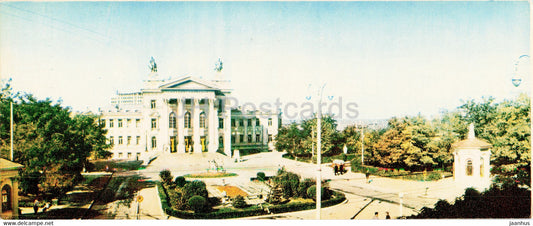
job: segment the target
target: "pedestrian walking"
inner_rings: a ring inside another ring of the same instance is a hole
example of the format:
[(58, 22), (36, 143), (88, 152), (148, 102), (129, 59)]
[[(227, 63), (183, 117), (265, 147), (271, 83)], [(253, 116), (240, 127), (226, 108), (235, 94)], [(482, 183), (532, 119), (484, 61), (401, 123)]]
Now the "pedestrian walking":
[(386, 219), (391, 219), (389, 212), (387, 210), (386, 215)]
[(39, 203), (38, 199), (35, 199), (33, 207), (34, 211), (34, 213), (37, 213), (39, 208)]
[(46, 202), (46, 203), (42, 211), (45, 212), (50, 208), (50, 202)]
[(371, 218), (376, 220), (379, 219), (378, 212), (375, 212), (374, 216), (375, 217)]
[(337, 165), (334, 165), (334, 175), (336, 176), (338, 173), (338, 169)]

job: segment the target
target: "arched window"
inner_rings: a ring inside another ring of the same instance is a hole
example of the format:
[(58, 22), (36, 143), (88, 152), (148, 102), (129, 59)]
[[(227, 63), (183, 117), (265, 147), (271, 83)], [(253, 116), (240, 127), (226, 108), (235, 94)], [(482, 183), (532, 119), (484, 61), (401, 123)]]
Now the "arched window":
[(175, 130), (176, 126), (176, 115), (173, 111), (171, 114), (170, 112), (169, 119), (169, 128), (174, 128)]
[(191, 128), (191, 116), (190, 112), (186, 112), (184, 116), (184, 128)]
[(472, 176), (473, 174), (473, 169), (472, 160), (468, 160), (467, 162), (466, 171), (466, 175), (468, 176)]
[(484, 159), (482, 158), (480, 158), (480, 177), (483, 177), (484, 175)]
[(155, 149), (157, 146), (157, 141), (155, 136), (154, 135), (151, 139), (151, 145), (152, 149)]
[(199, 117), (199, 124), (200, 128), (205, 128), (206, 117), (204, 112), (202, 112)]
[(2, 202), (2, 212), (10, 210), (12, 210), (11, 201), (11, 187), (8, 185), (4, 185), (2, 188), (1, 192)]

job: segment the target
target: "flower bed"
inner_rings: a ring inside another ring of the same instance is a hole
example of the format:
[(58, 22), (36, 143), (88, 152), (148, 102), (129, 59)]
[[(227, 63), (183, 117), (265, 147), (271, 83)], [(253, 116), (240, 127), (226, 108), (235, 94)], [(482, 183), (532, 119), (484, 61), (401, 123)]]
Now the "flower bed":
[[(208, 213), (195, 213), (191, 211), (176, 210), (169, 205), (169, 198), (165, 188), (164, 188), (160, 182), (157, 182), (158, 189), (162, 207), (166, 214), (179, 218), (188, 219), (220, 219), (239, 218), (244, 217), (265, 215), (271, 213), (278, 213), (291, 212), (312, 209), (317, 205), (313, 202), (304, 203), (298, 202), (291, 202), (280, 205), (271, 205), (267, 204), (263, 206), (268, 208), (261, 208), (257, 206), (252, 206), (244, 209), (228, 208), (224, 208)], [(335, 191), (332, 198), (322, 202), (322, 208), (342, 203), (345, 199), (344, 194)]]

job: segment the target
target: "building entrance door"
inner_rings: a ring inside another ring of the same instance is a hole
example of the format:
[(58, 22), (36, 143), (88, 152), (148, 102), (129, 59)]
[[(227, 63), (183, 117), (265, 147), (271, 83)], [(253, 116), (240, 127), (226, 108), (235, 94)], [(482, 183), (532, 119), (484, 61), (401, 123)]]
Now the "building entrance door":
[(184, 138), (185, 144), (185, 152), (187, 153), (192, 152), (192, 138), (191, 136), (187, 136)]

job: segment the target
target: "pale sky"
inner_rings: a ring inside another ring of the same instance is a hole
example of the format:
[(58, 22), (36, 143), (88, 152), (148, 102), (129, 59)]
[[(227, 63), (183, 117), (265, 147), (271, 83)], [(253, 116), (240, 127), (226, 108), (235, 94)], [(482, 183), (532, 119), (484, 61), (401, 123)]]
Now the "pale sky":
[(343, 103), (356, 103), (360, 119), (382, 119), (394, 116), (415, 115), (435, 116), (443, 109), (452, 110), (461, 104), (461, 100), (493, 96), (500, 100), (530, 89), (530, 57), (522, 57), (517, 68), (523, 81), (519, 88), (514, 88), (511, 83), (517, 60), (521, 55), (530, 54), (530, 9), (527, 1), (509, 2), (59, 2), (49, 3), (27, 2), (0, 2), (0, 75), (2, 79), (12, 78), (14, 90), (32, 93), (39, 98), (62, 99), (65, 106), (71, 106), (75, 110), (96, 109), (107, 104), (116, 91), (123, 92), (139, 91), (149, 72), (149, 62), (151, 55), (156, 59), (160, 76), (173, 78), (188, 74), (208, 79), (215, 78), (213, 69), (219, 57), (224, 63), (223, 74), (232, 80), (233, 94), (241, 103), (250, 102), (257, 104), (276, 101), (302, 103), (309, 94), (308, 83), (317, 86), (327, 82), (324, 94), (336, 100), (341, 96)]

